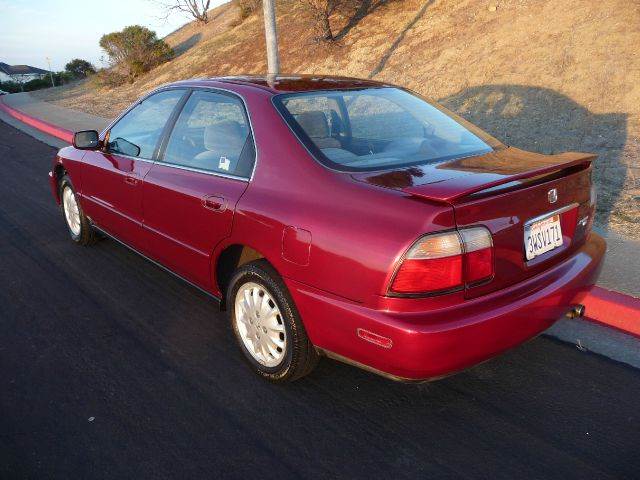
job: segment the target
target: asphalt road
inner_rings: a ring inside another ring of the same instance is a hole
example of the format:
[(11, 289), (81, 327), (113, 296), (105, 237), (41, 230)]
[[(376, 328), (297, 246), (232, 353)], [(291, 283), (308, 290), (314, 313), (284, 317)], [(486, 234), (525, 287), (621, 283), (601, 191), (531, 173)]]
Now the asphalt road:
[(271, 386), (250, 373), (233, 342), (226, 318), (217, 312), (216, 302), (111, 240), (86, 249), (69, 241), (61, 216), (50, 195), (47, 176), (53, 149), (0, 122), (0, 163), (3, 173), (0, 185), (0, 478), (267, 478), (599, 478), (637, 478), (640, 467), (640, 371), (542, 336), (468, 372), (433, 383), (418, 385), (398, 384), (326, 359), (311, 376), (288, 386)]

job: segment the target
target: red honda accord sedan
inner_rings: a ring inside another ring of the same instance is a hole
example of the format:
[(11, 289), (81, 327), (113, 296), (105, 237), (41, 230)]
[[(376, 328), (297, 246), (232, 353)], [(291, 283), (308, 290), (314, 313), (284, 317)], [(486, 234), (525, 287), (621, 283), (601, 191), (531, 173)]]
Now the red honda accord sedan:
[(91, 245), (101, 233), (113, 238), (218, 299), (228, 313), (239, 347), (254, 371), (272, 381), (294, 380), (310, 372), (323, 354), (396, 379), (427, 380), (450, 374), (485, 360), (542, 332), (564, 314), (581, 315), (581, 299), (596, 280), (606, 247), (602, 238), (591, 231), (596, 198), (591, 180), (593, 155), (580, 153), (542, 155), (507, 146), (442, 107), (400, 87), (366, 80), (315, 76), (229, 77), (177, 82), (154, 90), (132, 106), (103, 131), (76, 132), (73, 145), (59, 151), (49, 177), (73, 242)]

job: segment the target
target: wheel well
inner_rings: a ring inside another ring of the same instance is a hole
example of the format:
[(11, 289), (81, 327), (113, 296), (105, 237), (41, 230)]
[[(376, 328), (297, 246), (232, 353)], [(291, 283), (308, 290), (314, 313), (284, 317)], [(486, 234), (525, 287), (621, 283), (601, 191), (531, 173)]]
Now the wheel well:
[(216, 279), (221, 295), (220, 307), (223, 311), (226, 306), (226, 297), (225, 292), (234, 273), (240, 266), (255, 260), (265, 258), (261, 253), (250, 247), (238, 244), (234, 244), (229, 246), (223, 250), (218, 258), (216, 269)]
[(66, 174), (66, 170), (64, 169), (63, 165), (59, 164), (55, 166), (54, 173), (56, 180), (59, 182), (62, 177)]
[(59, 194), (59, 187), (60, 181), (65, 174), (67, 173), (65, 169), (62, 164), (58, 164), (54, 167), (54, 171), (53, 171), (56, 182), (57, 187), (56, 192), (56, 198), (59, 204), (60, 201)]

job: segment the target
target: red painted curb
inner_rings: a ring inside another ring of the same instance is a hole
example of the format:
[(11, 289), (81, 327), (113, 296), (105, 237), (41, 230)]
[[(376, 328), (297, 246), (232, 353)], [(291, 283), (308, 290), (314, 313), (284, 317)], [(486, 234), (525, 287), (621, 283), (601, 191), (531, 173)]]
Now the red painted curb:
[(591, 291), (583, 301), (586, 308), (585, 314), (587, 320), (617, 329), (625, 333), (640, 337), (640, 299), (596, 286)]
[[(595, 286), (583, 301), (586, 308), (586, 320), (607, 326), (635, 336), (640, 337), (640, 299)], [(0, 99), (0, 109), (15, 118), (37, 129), (68, 142), (71, 144), (73, 139), (73, 132), (59, 127), (45, 121), (38, 119), (6, 105)]]
[(0, 109), (6, 113), (22, 122), (50, 135), (70, 143), (70, 145), (73, 141), (73, 136), (74, 132), (57, 126), (29, 115), (11, 107), (0, 101)]

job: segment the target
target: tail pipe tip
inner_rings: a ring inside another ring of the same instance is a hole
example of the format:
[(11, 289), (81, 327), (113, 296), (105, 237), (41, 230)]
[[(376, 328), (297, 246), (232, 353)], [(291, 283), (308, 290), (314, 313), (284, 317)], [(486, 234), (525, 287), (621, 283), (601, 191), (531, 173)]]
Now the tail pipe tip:
[(585, 314), (585, 310), (586, 310), (585, 306), (581, 304), (577, 304), (572, 307), (567, 313), (567, 317), (572, 318), (580, 318), (584, 316)]

